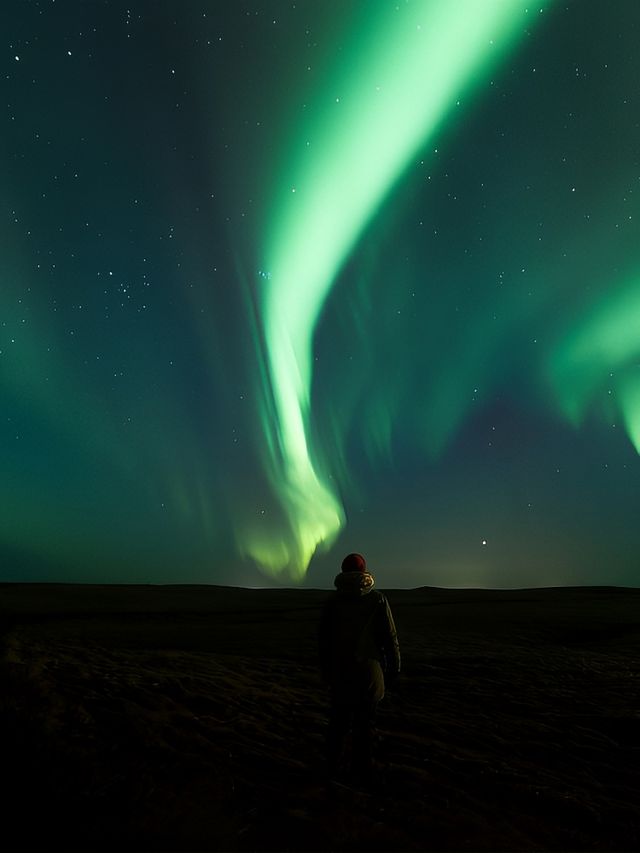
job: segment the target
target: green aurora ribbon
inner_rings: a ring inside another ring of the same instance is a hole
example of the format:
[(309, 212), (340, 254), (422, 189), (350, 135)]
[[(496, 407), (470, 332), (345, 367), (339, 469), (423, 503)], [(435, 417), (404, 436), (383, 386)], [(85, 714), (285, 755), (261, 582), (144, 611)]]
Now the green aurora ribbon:
[(265, 469), (282, 511), (284, 525), (246, 524), (236, 538), (242, 551), (269, 574), (301, 580), (317, 547), (329, 547), (345, 522), (344, 509), (327, 472), (328, 466), (310, 440), (312, 357), (313, 336), (321, 310), (340, 269), (363, 232), (416, 155), (437, 132), (462, 95), (483, 84), (497, 63), (536, 20), (544, 3), (531, 4), (522, 0), (418, 0), (396, 3), (369, 0), (362, 4), (363, 19), (355, 27), (350, 47), (336, 58), (335, 68), (320, 96), (307, 104), (302, 121), (290, 120), (291, 136), (282, 148), (282, 169), (276, 171), (276, 188), (264, 233), (264, 278), (260, 306), (266, 363), (262, 419)]

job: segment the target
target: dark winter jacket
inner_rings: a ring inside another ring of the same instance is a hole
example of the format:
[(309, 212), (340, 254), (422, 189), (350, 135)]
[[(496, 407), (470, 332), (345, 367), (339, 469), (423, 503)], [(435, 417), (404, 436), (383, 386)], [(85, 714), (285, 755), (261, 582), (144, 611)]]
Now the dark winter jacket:
[(319, 651), (321, 671), (325, 680), (332, 682), (341, 680), (367, 661), (378, 660), (388, 680), (400, 673), (400, 653), (396, 629), (389, 604), (384, 594), (374, 589), (374, 578), (370, 573), (344, 572), (337, 576), (334, 582), (337, 589), (324, 605), (319, 630)]

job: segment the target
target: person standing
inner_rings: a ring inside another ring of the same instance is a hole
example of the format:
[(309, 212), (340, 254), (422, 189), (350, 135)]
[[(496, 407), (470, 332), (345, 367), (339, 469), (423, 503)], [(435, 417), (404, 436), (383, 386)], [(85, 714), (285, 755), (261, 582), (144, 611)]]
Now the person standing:
[[(399, 675), (401, 662), (397, 633), (388, 600), (382, 592), (374, 590), (375, 579), (367, 569), (365, 558), (361, 554), (351, 553), (345, 557), (334, 583), (336, 590), (324, 605), (318, 631), (320, 667), (323, 678), (330, 688), (330, 705), (326, 747), (329, 777), (333, 779), (349, 768), (352, 776), (367, 778), (373, 766), (373, 727), (376, 709), (385, 692), (385, 678), (388, 684)], [(351, 731), (351, 768), (344, 767), (346, 741)]]

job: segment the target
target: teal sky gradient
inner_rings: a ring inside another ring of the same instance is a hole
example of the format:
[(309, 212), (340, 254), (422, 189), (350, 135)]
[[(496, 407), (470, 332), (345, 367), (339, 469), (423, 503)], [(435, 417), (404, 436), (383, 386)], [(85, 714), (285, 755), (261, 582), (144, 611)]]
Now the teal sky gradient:
[(155, 8), (75, 2), (40, 7), (11, 0), (5, 6), (0, 255), (0, 579), (329, 585), (344, 552), (363, 551), (383, 585), (522, 585), (577, 583), (637, 583), (637, 487), (640, 470), (640, 243), (639, 6), (635, 1), (525, 4), (519, 0), (415, 0), (391, 3), (354, 0), (164, 3)]

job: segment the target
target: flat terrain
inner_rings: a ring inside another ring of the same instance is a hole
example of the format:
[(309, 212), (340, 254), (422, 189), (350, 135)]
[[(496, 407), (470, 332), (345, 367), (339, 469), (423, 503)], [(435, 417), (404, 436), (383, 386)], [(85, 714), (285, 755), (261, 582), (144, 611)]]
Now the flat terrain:
[(381, 703), (379, 717), (381, 773), (373, 792), (325, 787), (321, 776), (326, 696), (316, 668), (315, 630), (326, 590), (249, 590), (204, 586), (85, 586), (0, 584), (0, 749), (5, 787), (0, 844), (5, 849), (88, 850), (364, 850), (640, 850), (640, 589), (580, 588), (509, 591), (423, 589), (386, 591), (396, 619), (403, 656), (403, 676)]

